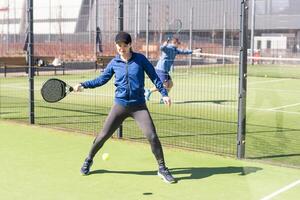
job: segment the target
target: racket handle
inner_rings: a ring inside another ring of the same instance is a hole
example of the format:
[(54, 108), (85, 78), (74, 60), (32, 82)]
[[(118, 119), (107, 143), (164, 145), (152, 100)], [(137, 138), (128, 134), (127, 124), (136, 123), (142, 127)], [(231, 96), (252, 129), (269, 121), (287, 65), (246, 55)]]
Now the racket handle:
[(69, 92), (71, 92), (75, 90), (73, 89), (75, 88), (71, 87), (69, 88)]

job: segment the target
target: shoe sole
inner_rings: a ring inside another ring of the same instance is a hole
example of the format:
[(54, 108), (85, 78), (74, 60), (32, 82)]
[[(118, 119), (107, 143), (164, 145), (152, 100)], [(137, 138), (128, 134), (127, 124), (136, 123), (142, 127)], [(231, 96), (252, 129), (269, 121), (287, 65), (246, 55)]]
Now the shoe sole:
[(89, 175), (89, 171), (88, 173), (83, 173), (81, 170), (80, 172), (82, 176), (86, 176)]
[(170, 182), (171, 181), (169, 181), (166, 179), (165, 178), (163, 175), (158, 172), (157, 174), (162, 180), (163, 178), (163, 181), (169, 184), (177, 183), (176, 182), (175, 180)]

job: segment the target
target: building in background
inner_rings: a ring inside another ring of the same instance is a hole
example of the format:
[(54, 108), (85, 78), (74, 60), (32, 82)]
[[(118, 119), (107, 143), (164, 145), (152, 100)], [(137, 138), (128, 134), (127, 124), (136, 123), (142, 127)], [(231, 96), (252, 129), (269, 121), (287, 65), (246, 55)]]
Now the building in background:
[[(134, 35), (135, 38), (145, 39), (147, 28), (147, 19), (149, 19), (149, 37), (152, 42), (160, 43), (164, 38), (167, 33), (171, 31), (170, 26), (174, 20), (180, 20), (182, 23), (180, 34), (181, 39), (188, 41), (192, 30), (194, 40), (204, 40), (209, 42), (222, 44), (224, 39), (223, 35), (225, 34), (226, 46), (238, 46), (239, 30), (239, 20), (240, 4), (240, 0), (124, 0), (124, 29)], [(58, 42), (62, 41), (69, 42), (83, 42), (94, 43), (97, 26), (101, 28), (102, 36), (102, 41), (111, 41), (117, 30), (118, 14), (118, 0), (109, 1), (105, 0), (44, 0), (42, 1), (34, 1), (34, 30), (36, 35), (35, 39), (39, 42)], [(286, 42), (286, 49), (296, 51), (300, 43), (300, 0), (255, 0), (255, 26), (251, 28), (251, 10), (252, 0), (249, 0), (249, 29), (254, 28), (255, 36), (256, 48), (270, 47), (271, 49), (277, 47), (276, 42), (281, 39), (280, 44), (280, 48), (282, 48), (282, 42)], [(2, 0), (0, 3), (0, 37), (2, 43), (17, 42), (23, 40), (26, 27), (26, 7), (25, 0)], [(211, 12), (211, 7), (214, 7), (215, 13)], [(274, 38), (271, 40), (266, 41), (266, 38)]]

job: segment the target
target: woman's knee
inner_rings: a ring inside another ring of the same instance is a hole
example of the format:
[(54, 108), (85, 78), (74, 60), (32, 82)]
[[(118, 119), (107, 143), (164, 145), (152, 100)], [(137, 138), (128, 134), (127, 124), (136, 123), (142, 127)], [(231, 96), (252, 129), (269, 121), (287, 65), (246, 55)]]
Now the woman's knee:
[(146, 134), (146, 136), (149, 142), (152, 144), (159, 142), (159, 139), (156, 133), (151, 132), (151, 133)]

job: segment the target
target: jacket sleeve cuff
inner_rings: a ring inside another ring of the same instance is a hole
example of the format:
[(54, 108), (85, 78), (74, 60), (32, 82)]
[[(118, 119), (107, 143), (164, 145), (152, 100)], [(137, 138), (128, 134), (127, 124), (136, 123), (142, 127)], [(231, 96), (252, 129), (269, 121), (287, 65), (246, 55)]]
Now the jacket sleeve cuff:
[(163, 97), (167, 97), (168, 95), (168, 94), (167, 90), (163, 89), (165, 90), (162, 90), (161, 94)]
[(88, 87), (84, 84), (86, 83), (80, 83), (80, 84), (83, 88), (87, 88)]

